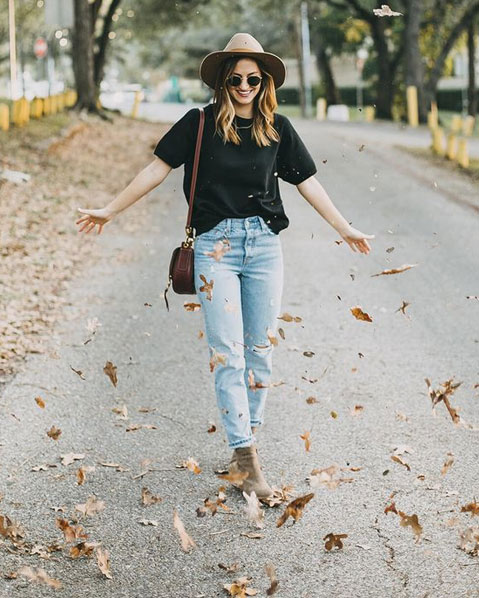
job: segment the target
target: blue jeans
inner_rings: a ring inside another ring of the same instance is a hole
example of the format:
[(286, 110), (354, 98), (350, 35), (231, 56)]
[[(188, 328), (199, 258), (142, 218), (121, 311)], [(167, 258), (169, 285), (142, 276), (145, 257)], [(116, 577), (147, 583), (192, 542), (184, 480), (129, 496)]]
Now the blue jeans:
[[(244, 218), (226, 218), (208, 231), (196, 237), (194, 251), (195, 288), (204, 315), (206, 339), (209, 347), (210, 371), (214, 371), (216, 399), (230, 448), (250, 446), (254, 443), (251, 426), (259, 427), (263, 422), (265, 403), (268, 390), (267, 386), (271, 381), (273, 344), (268, 336), (275, 337), (280, 313), (283, 284), (283, 254), (279, 235), (272, 231), (260, 215)], [(223, 254), (207, 255), (214, 252), (216, 246), (228, 249)]]

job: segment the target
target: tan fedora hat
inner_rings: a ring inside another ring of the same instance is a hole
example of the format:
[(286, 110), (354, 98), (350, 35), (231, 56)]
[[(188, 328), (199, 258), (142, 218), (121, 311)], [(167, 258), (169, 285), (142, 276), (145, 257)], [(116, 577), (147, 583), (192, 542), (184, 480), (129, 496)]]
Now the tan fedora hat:
[(257, 58), (262, 61), (268, 71), (273, 77), (275, 88), (279, 88), (284, 82), (286, 75), (286, 67), (284, 63), (278, 56), (264, 51), (260, 43), (251, 35), (247, 33), (235, 33), (223, 50), (210, 53), (202, 60), (199, 70), (200, 77), (210, 88), (215, 89), (216, 76), (218, 69), (223, 61), (230, 56), (239, 56)]

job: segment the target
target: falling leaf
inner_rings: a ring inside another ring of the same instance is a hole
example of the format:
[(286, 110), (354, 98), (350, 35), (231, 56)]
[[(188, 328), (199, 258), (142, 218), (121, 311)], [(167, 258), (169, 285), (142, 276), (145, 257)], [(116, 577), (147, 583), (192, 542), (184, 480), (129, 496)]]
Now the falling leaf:
[(180, 518), (176, 509), (173, 509), (173, 524), (179, 535), (180, 536), (181, 544), (183, 551), (188, 552), (190, 548), (196, 547), (196, 545), (192, 538), (189, 536), (185, 530), (183, 523)]
[(305, 505), (314, 497), (314, 493), (309, 493), (309, 494), (299, 497), (290, 502), (286, 507), (284, 512), (277, 521), (276, 526), (279, 527), (283, 525), (291, 515), (295, 523), (301, 518)]
[(313, 396), (311, 396), (306, 399), (307, 404), (312, 404), (320, 402)]
[(197, 338), (200, 339), (204, 337), (204, 333), (201, 329), (200, 331), (199, 329)]
[(229, 240), (223, 239), (216, 242), (214, 246), (214, 250), (211, 252), (207, 251), (203, 254), (214, 258), (218, 263), (222, 259), (227, 252), (231, 250), (231, 246)]
[(107, 361), (103, 369), (103, 372), (109, 377), (111, 381), (115, 388), (117, 385), (117, 376), (116, 372), (117, 368), (111, 361)]
[(326, 468), (317, 468), (313, 469), (307, 479), (312, 487), (318, 487), (321, 483), (331, 489), (335, 489), (342, 483), (350, 483), (354, 481), (354, 478), (334, 477), (339, 475), (340, 469), (336, 464), (334, 464)]
[(85, 458), (85, 454), (81, 454), (69, 453), (68, 454), (64, 454), (60, 455), (61, 457), (61, 463), (66, 466), (71, 464), (72, 463), (76, 460), (80, 460)]
[(409, 465), (398, 456), (396, 455), (392, 455), (390, 459), (397, 463), (398, 463), (406, 467), (408, 471), (411, 471), (411, 469)]
[(137, 522), (139, 523), (146, 526), (147, 525), (158, 526), (159, 524), (159, 522), (157, 520), (141, 519)]
[(372, 322), (372, 318), (367, 313), (363, 312), (362, 308), (360, 306), (356, 306), (350, 309), (351, 312), (356, 319), (369, 322)]
[(22, 575), (26, 577), (31, 581), (45, 584), (56, 589), (60, 589), (62, 587), (62, 583), (57, 579), (50, 577), (43, 568), (37, 568), (36, 570), (29, 566), (24, 565), (18, 569), (17, 574)]
[(147, 506), (161, 502), (163, 499), (162, 497), (154, 495), (145, 487), (143, 487), (141, 491), (141, 501), (144, 506)]
[(86, 471), (87, 471), (85, 467), (81, 466), (77, 471), (76, 476), (78, 485), (83, 485), (86, 479)]
[(212, 296), (214, 281), (213, 279), (208, 283), (204, 275), (200, 273), (199, 277), (204, 283), (205, 284), (198, 288), (200, 292), (204, 292), (208, 293), (206, 299), (210, 301), (212, 300)]
[(136, 431), (140, 429), (157, 429), (156, 425), (150, 424), (133, 424), (131, 425), (124, 430), (127, 432)]
[(252, 522), (259, 528), (264, 528), (264, 512), (261, 508), (260, 502), (259, 501), (254, 490), (253, 490), (250, 495), (243, 491), (243, 495), (246, 501), (246, 506), (244, 507), (244, 511), (248, 519)]
[(425, 381), (428, 387), (429, 395), (432, 402), (433, 412), (435, 415), (435, 410), (438, 403), (443, 401), (455, 425), (460, 423), (460, 417), (456, 410), (452, 406), (449, 400), (449, 398), (462, 383), (463, 382), (454, 383), (452, 377), (439, 385), (442, 386), (442, 390), (432, 390), (430, 379), (426, 378)]
[(199, 466), (198, 462), (191, 457), (190, 456), (187, 460), (183, 460), (181, 464), (176, 466), (178, 468), (184, 468), (188, 469), (194, 473), (197, 474), (201, 473), (202, 470)]
[(82, 556), (91, 557), (93, 553), (94, 548), (98, 547), (101, 544), (97, 542), (80, 542), (74, 546), (70, 547), (70, 558), (75, 559), (82, 557)]
[(39, 396), (34, 398), (38, 406), (43, 409), (44, 407), (45, 409), (45, 404), (44, 400), (40, 397)]
[(410, 303), (403, 301), (402, 300), (402, 304), (396, 311), (395, 309), (395, 313), (399, 311), (400, 311), (405, 315), (406, 315), (405, 310), (410, 304)]
[[(271, 345), (276, 346), (278, 345), (278, 341), (276, 337), (273, 333), (273, 331), (268, 328), (267, 331), (267, 335), (269, 342), (270, 340)], [(256, 344), (255, 346), (257, 346)]]
[(401, 516), (400, 525), (404, 527), (410, 526), (415, 536), (415, 542), (418, 543), (422, 532), (422, 526), (419, 524), (417, 515), (415, 514), (408, 516), (403, 511), (398, 511), (400, 518)]
[(365, 144), (361, 144), (359, 148), (358, 149), (359, 152), (363, 152), (365, 148)]
[(84, 375), (83, 377), (83, 372), (80, 370), (76, 370), (71, 366), (70, 366), (73, 371), (79, 375), (81, 379), (85, 380)]
[(302, 318), (298, 316), (293, 316), (290, 314), (286, 312), (276, 318), (279, 319), (286, 321), (284, 322), (301, 322), (302, 320)]
[(383, 270), (382, 272), (375, 274), (371, 275), (371, 277), (379, 276), (384, 275), (390, 275), (392, 274), (401, 273), (414, 267), (418, 265), (419, 264), (405, 264), (397, 268)]
[(16, 541), (25, 536), (24, 531), (20, 524), (5, 515), (0, 515), (0, 534), (4, 537), (8, 538), (13, 541)]
[(221, 563), (217, 563), (219, 567), (224, 570), (228, 573), (233, 573), (238, 571), (240, 567), (240, 566), (239, 562), (236, 562), (230, 565), (225, 565)]
[(471, 517), (475, 516), (479, 516), (479, 504), (475, 502), (472, 502), (462, 507), (461, 508), (461, 512), (469, 512), (471, 513)]
[(227, 365), (227, 355), (222, 353), (218, 353), (215, 348), (211, 347), (211, 357), (209, 363), (210, 368), (210, 372), (213, 372), (216, 366), (220, 363), (223, 365)]
[(61, 429), (57, 428), (53, 425), (52, 426), (47, 432), (47, 435), (51, 438), (57, 441), (61, 433)]
[(330, 414), (332, 418), (337, 419), (338, 415), (339, 414), (335, 411), (334, 410), (330, 411)]
[(233, 485), (233, 486), (241, 488), (245, 479), (249, 476), (249, 472), (245, 471), (240, 471), (236, 464), (234, 463), (230, 465), (228, 473), (222, 474), (218, 474), (218, 477), (227, 481)]
[(252, 578), (245, 577), (241, 577), (233, 582), (232, 584), (226, 584), (222, 587), (229, 592), (230, 596), (234, 596), (237, 598), (247, 598), (247, 596), (252, 596), (257, 594), (257, 590), (251, 588), (247, 588), (247, 584), (249, 584)]
[(373, 14), (376, 16), (382, 17), (387, 16), (403, 16), (403, 13), (393, 11), (388, 5), (384, 4), (380, 7), (382, 8), (373, 9)]
[(361, 405), (358, 404), (353, 406), (350, 410), (350, 414), (353, 416), (358, 416), (363, 413), (364, 407)]
[(460, 537), (459, 548), (463, 550), (472, 556), (479, 556), (479, 526), (468, 527), (464, 532), (459, 532)]
[(448, 471), (454, 462), (454, 457), (453, 453), (449, 452), (447, 454), (448, 457), (444, 463), (441, 469), (441, 475), (445, 475)]
[(207, 431), (210, 434), (216, 432), (217, 429), (215, 424), (211, 424)]
[(303, 355), (307, 357), (311, 357), (315, 355), (316, 354), (312, 351), (305, 351), (304, 350)]
[(120, 407), (116, 407), (112, 408), (112, 411), (117, 414), (118, 414), (120, 420), (121, 419), (128, 419), (128, 410), (126, 405), (124, 405)]
[(192, 302), (184, 302), (184, 307), (186, 311), (194, 312), (196, 311), (200, 311), (201, 307), (201, 304)]
[(97, 499), (98, 498), (94, 495), (88, 497), (86, 503), (76, 505), (75, 508), (77, 510), (85, 516), (91, 516), (96, 514), (102, 511), (105, 507), (105, 502)]
[(306, 431), (299, 437), (305, 441), (305, 449), (308, 453), (309, 452), (311, 444), (310, 435), (310, 431)]
[(284, 328), (279, 327), (278, 330), (278, 332), (282, 339), (285, 340), (285, 333), (283, 329)]
[(109, 552), (105, 549), (100, 546), (99, 545), (96, 549), (97, 564), (102, 574), (107, 578), (112, 579), (112, 575), (110, 569), (110, 565)]
[(277, 579), (274, 565), (271, 563), (267, 563), (265, 567), (266, 572), (270, 580), (271, 586), (266, 590), (266, 594), (269, 596), (273, 595), (277, 590), (279, 586), (279, 583)]
[(65, 539), (66, 543), (72, 542), (76, 539), (86, 539), (88, 536), (80, 525), (73, 525), (68, 522), (68, 520), (61, 518), (57, 518), (55, 521), (55, 525), (63, 532)]
[(325, 548), (329, 551), (336, 546), (338, 549), (342, 549), (343, 547), (342, 539), (348, 537), (348, 534), (336, 534), (330, 533), (324, 536), (323, 540), (325, 540)]

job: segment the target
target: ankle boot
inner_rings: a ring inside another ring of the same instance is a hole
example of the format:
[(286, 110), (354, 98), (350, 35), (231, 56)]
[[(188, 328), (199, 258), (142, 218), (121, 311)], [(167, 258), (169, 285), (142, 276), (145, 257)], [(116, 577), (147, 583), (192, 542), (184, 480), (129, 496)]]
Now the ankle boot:
[[(234, 464), (237, 464), (237, 459), (235, 451), (233, 451), (233, 453), (229, 463), (230, 467)], [(251, 428), (253, 435), (254, 435), (257, 429), (257, 427), (251, 427)], [(257, 444), (253, 445), (255, 448), (257, 453), (259, 454), (258, 451)], [(260, 465), (261, 469), (263, 468)]]
[(273, 490), (267, 483), (261, 470), (256, 447), (254, 446), (236, 448), (234, 452), (234, 460), (239, 471), (248, 472), (248, 477), (242, 482), (241, 489), (249, 495), (254, 490), (258, 499), (266, 498), (273, 494)]

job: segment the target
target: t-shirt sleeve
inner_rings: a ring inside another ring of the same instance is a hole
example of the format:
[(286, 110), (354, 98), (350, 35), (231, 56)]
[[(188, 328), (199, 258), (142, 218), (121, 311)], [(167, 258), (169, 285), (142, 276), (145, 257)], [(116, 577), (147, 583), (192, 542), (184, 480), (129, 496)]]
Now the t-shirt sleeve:
[(188, 159), (193, 157), (196, 142), (196, 138), (199, 121), (199, 110), (196, 108), (192, 108), (169, 129), (158, 142), (153, 153), (163, 160), (173, 168), (176, 168), (185, 163)]
[(283, 123), (277, 157), (277, 169), (278, 177), (292, 184), (297, 185), (316, 173), (317, 169), (314, 161), (307, 148), (288, 118), (282, 115)]

